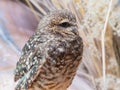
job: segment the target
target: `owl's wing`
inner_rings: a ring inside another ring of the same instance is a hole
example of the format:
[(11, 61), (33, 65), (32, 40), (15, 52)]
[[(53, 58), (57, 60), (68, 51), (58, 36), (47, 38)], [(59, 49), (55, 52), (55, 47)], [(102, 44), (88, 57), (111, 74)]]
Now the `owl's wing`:
[[(35, 63), (37, 65), (39, 60), (37, 59), (41, 59), (42, 55), (41, 54), (42, 51), (40, 51), (39, 45), (43, 45), (42, 44), (41, 42), (34, 41), (36, 40), (41, 41), (37, 39), (41, 39), (40, 38), (32, 36), (25, 45), (22, 51), (22, 54), (18, 62), (17, 63), (15, 71), (15, 75), (14, 80), (16, 81), (21, 78), (29, 71), (30, 71), (31, 67), (32, 69), (34, 65), (35, 67)], [(34, 57), (37, 55), (39, 57)], [(39, 49), (39, 53), (38, 51)]]

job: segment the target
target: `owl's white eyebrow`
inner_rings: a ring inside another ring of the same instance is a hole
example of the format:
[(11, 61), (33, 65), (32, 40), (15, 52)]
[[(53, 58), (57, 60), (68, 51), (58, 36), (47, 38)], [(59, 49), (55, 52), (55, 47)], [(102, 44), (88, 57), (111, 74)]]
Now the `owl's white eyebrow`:
[(68, 20), (69, 19), (65, 19), (59, 22), (61, 23), (68, 22), (70, 24), (74, 26), (78, 25), (76, 24), (78, 23), (74, 23)]
[(60, 23), (67, 22), (69, 22), (69, 20), (67, 19), (62, 20)]

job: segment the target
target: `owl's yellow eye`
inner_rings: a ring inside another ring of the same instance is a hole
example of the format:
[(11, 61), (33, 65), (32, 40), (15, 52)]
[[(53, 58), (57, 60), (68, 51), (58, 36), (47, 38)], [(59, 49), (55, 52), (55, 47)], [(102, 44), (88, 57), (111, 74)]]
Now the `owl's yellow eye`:
[(62, 22), (64, 23), (60, 23), (59, 26), (66, 28), (71, 26), (72, 25), (68, 22)]

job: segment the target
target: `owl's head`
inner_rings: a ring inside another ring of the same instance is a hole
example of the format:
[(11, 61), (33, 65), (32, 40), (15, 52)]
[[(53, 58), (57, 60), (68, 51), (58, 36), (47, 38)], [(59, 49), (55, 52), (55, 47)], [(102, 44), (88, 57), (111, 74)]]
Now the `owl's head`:
[(40, 27), (41, 25), (42, 24), (46, 29), (47, 30), (54, 32), (58, 32), (57, 33), (68, 35), (66, 34), (73, 35), (78, 35), (78, 28), (75, 16), (73, 13), (67, 10), (56, 10), (58, 11), (54, 11), (50, 13), (43, 18), (41, 23), (39, 25)]

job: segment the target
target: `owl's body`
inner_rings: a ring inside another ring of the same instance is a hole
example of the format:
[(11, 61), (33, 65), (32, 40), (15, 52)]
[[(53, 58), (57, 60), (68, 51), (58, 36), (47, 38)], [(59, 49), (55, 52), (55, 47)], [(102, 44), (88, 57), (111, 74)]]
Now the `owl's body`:
[[(40, 23), (36, 32), (35, 33), (28, 41), (25, 45), (22, 51), (22, 55), (19, 61), (18, 61), (15, 73), (15, 81), (19, 79), (18, 83), (16, 87), (16, 90), (27, 90), (30, 88), (32, 88), (32, 90), (66, 90), (69, 85), (70, 85), (75, 74), (78, 66), (80, 62), (82, 57), (83, 47), (82, 39), (80, 38), (77, 30), (76, 29), (76, 28), (71, 27), (73, 31), (73, 33), (67, 31), (63, 31), (60, 29), (64, 29), (69, 28), (64, 24), (63, 23), (63, 22), (59, 24), (61, 26), (57, 27), (53, 26), (52, 27), (53, 23), (50, 23), (49, 21), (53, 20), (54, 20), (58, 17), (54, 16), (51, 20), (49, 17), (49, 20), (45, 19), (43, 19), (43, 22)], [(59, 15), (61, 15), (59, 21), (65, 18), (64, 14), (66, 14), (68, 19), (72, 18), (71, 14), (70, 12), (59, 11)], [(44, 20), (47, 20), (48, 22), (48, 23), (47, 27), (44, 25)], [(54, 25), (59, 22), (54, 21), (54, 22)], [(73, 20), (75, 19), (72, 20), (75, 22), (77, 22)], [(51, 14), (54, 15), (56, 14)], [(50, 16), (49, 14), (48, 17)], [(58, 30), (53, 30), (56, 29)]]

